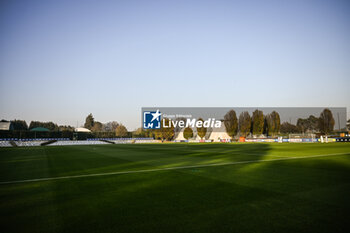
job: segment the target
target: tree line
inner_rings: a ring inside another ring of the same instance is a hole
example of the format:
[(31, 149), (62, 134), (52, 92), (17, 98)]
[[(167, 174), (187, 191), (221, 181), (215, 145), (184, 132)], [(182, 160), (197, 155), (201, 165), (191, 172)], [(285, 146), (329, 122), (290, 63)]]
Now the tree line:
[[(226, 132), (231, 138), (238, 136), (246, 137), (249, 135), (254, 135), (258, 136), (262, 135), (271, 136), (275, 136), (279, 134), (300, 133), (305, 133), (309, 132), (314, 133), (328, 134), (333, 131), (335, 122), (332, 113), (329, 109), (324, 109), (318, 118), (312, 115), (305, 119), (299, 118), (296, 125), (286, 122), (281, 123), (279, 112), (274, 111), (266, 115), (261, 111), (257, 109), (250, 115), (248, 111), (241, 112), (237, 119), (237, 113), (232, 109), (225, 114), (223, 120)], [(193, 130), (190, 128), (186, 128), (183, 133), (185, 139), (193, 138)], [(207, 129), (203, 127), (201, 128), (197, 128), (198, 137), (203, 138), (206, 134)], [(350, 120), (348, 120), (348, 128), (350, 128)], [(200, 118), (199, 120), (204, 121)]]
[[(243, 112), (237, 117), (236, 113), (233, 109), (225, 114), (223, 121), (227, 134), (232, 138), (236, 136), (242, 136), (246, 137), (249, 135), (258, 135), (275, 136), (280, 134), (301, 133), (305, 133), (310, 132), (315, 133), (328, 134), (332, 132), (334, 128), (334, 123), (335, 123), (332, 112), (328, 109), (324, 109), (318, 118), (312, 115), (305, 119), (299, 118), (296, 125), (286, 122), (281, 123), (279, 112), (273, 111), (265, 116), (261, 110), (257, 109), (251, 114), (247, 111)], [(167, 128), (151, 130), (153, 129), (147, 129), (147, 130), (140, 128), (131, 133), (133, 137), (151, 137), (156, 139), (169, 140), (173, 139), (177, 131), (171, 123), (171, 127)], [(185, 139), (189, 139), (194, 136), (193, 129), (189, 128), (184, 128), (183, 135)], [(204, 138), (208, 129), (204, 127), (197, 127), (197, 133), (200, 138)], [(91, 115), (85, 128), (92, 127), (93, 130), (94, 123), (92, 115)], [(169, 119), (165, 118), (164, 120), (166, 125), (169, 125)], [(350, 128), (350, 120), (348, 120), (348, 128)], [(204, 121), (201, 117), (198, 121)]]
[(296, 125), (286, 122), (281, 123), (280, 116), (278, 112), (274, 111), (264, 116), (263, 112), (257, 109), (252, 113), (252, 117), (247, 111), (241, 113), (237, 120), (236, 112), (232, 110), (225, 114), (224, 118), (224, 122), (227, 134), (232, 138), (237, 135), (247, 137), (249, 134), (258, 136), (263, 134), (267, 136), (275, 136), (280, 133), (284, 134), (293, 133), (304, 133), (308, 132), (315, 133), (328, 134), (333, 131), (335, 122), (333, 116), (332, 112), (328, 109), (324, 109), (318, 118), (312, 115), (305, 119), (299, 118)]
[(85, 119), (84, 128), (86, 128), (97, 134), (104, 135), (111, 135), (111, 133), (118, 137), (126, 137), (131, 136), (126, 127), (122, 124), (115, 121), (104, 123), (98, 122), (100, 121), (95, 121), (94, 117), (93, 116), (91, 112)]
[[(115, 121), (104, 123), (99, 122), (95, 120), (91, 112), (85, 119), (84, 127), (92, 131), (92, 135), (98, 137), (131, 137), (133, 136), (131, 132), (128, 132), (127, 128), (122, 124)], [(24, 138), (27, 134), (29, 136), (33, 135), (29, 133), (25, 133), (25, 131), (29, 131), (34, 128), (40, 127), (48, 129), (51, 133), (36, 133), (39, 135), (52, 135), (58, 137), (60, 137), (56, 135), (63, 135), (65, 136), (73, 134), (56, 134), (53, 132), (74, 132), (75, 128), (69, 125), (57, 125), (56, 123), (52, 122), (31, 121), (28, 127), (26, 120), (20, 120), (16, 119), (11, 121), (3, 120), (0, 122), (11, 122), (13, 131), (22, 131), (22, 135)], [(18, 134), (8, 133), (3, 132), (4, 135), (16, 135)]]
[(20, 120), (16, 119), (11, 121), (3, 120), (0, 121), (3, 122), (11, 122), (13, 129), (13, 130), (20, 131), (25, 131), (30, 130), (34, 128), (41, 127), (49, 129), (51, 131), (74, 131), (74, 127), (67, 125), (62, 125), (58, 126), (56, 123), (50, 122), (31, 121), (29, 125), (29, 127), (27, 124), (25, 120)]
[[(307, 118), (298, 118), (296, 125), (286, 122), (281, 123), (279, 112), (274, 111), (266, 115), (260, 110), (256, 109), (251, 115), (246, 111), (240, 113), (238, 117), (233, 109), (225, 113), (223, 121), (227, 134), (232, 138), (236, 136), (261, 135), (275, 136), (278, 134), (303, 133), (317, 133), (328, 134), (333, 131), (335, 123), (332, 112), (328, 109), (324, 109), (318, 117), (311, 115)], [(176, 130), (173, 126), (165, 129), (157, 130), (145, 130), (140, 128), (133, 132), (129, 132), (124, 125), (115, 121), (104, 123), (95, 120), (91, 112), (85, 119), (84, 127), (92, 131), (92, 133), (89, 137), (148, 137), (152, 137), (158, 139), (170, 140), (174, 138)], [(56, 123), (50, 122), (31, 121), (29, 125), (23, 120), (14, 119), (11, 123), (15, 131), (26, 131), (38, 127), (43, 127), (48, 129), (53, 132), (73, 132), (75, 128), (68, 125), (62, 125), (58, 126)], [(193, 129), (187, 128), (183, 132), (184, 138), (188, 139), (193, 137)], [(207, 128), (203, 127), (198, 127), (197, 132), (199, 137), (204, 138), (207, 132)], [(350, 129), (350, 118), (347, 122), (348, 129)], [(201, 117), (198, 121), (204, 121)], [(163, 120), (170, 121), (168, 118)], [(7, 122), (5, 119), (0, 121)]]
[(252, 114), (252, 116), (250, 116), (249, 112), (245, 111), (241, 113), (237, 119), (236, 112), (233, 110), (231, 110), (225, 114), (224, 119), (224, 123), (227, 134), (232, 138), (238, 135), (241, 136), (246, 137), (250, 134), (256, 135), (260, 135), (262, 134), (274, 136), (279, 133), (280, 127), (280, 117), (278, 112), (274, 111), (269, 114), (264, 116), (263, 112), (257, 109)]

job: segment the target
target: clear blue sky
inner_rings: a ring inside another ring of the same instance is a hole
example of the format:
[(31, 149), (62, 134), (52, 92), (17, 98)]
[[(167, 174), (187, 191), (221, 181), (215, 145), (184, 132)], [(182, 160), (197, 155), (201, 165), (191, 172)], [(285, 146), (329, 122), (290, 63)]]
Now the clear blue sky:
[(350, 109), (350, 1), (311, 1), (305, 0), (245, 1), (180, 1), (132, 1), (28, 1), (5, 0), (0, 2), (0, 118), (10, 120), (15, 118), (27, 120), (28, 125), (31, 120), (52, 121), (62, 124), (81, 125), (90, 111), (98, 121), (105, 122), (115, 120), (123, 123), (130, 129), (140, 127), (141, 106), (181, 107), (185, 106), (212, 107), (228, 107), (233, 106), (258, 107), (333, 107), (344, 106)]

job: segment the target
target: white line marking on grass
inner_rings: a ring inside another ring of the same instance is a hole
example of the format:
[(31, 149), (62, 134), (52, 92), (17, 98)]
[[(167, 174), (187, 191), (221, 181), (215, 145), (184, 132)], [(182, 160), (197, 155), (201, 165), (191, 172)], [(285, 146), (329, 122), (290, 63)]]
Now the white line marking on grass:
[(255, 153), (250, 153), (248, 154), (243, 154), (245, 155), (260, 156), (269, 156), (279, 158), (289, 158), (285, 156), (275, 155), (267, 154), (267, 155)]
[(346, 155), (350, 154), (349, 151), (345, 153), (337, 153), (331, 154), (315, 155), (300, 157), (286, 157), (274, 159), (266, 160), (253, 160), (233, 162), (221, 163), (208, 164), (196, 165), (183, 166), (163, 168), (149, 169), (138, 170), (122, 171), (116, 172), (98, 173), (92, 174), (74, 175), (70, 176), (52, 177), (44, 178), (30, 179), (22, 180), (6, 181), (0, 182), (0, 185), (9, 184), (28, 183), (33, 182), (48, 181), (68, 179), (103, 176), (118, 175), (127, 174), (140, 173), (155, 172), (159, 171), (176, 170), (194, 168), (212, 167), (217, 166), (222, 166), (242, 164), (257, 163), (268, 162), (288, 160), (302, 159), (322, 157), (326, 157), (340, 155)]

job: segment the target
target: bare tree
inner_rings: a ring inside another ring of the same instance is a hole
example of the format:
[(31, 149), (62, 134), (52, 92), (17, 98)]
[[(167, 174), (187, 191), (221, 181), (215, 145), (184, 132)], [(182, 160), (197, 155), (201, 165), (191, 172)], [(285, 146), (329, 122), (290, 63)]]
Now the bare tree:
[(118, 122), (114, 121), (110, 122), (108, 122), (104, 124), (103, 125), (102, 130), (108, 132), (114, 132), (119, 124)]
[(101, 122), (95, 121), (93, 127), (90, 129), (94, 132), (101, 132), (103, 127), (103, 124)]

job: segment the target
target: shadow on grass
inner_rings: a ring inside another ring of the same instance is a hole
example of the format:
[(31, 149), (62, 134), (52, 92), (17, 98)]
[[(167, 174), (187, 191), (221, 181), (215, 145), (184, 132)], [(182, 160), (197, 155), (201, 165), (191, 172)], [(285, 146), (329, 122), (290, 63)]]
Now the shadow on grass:
[[(7, 191), (5, 202), (9, 204), (2, 204), (2, 212), (10, 213), (3, 218), (2, 226), (12, 226), (13, 233), (28, 230), (46, 232), (260, 232), (344, 232), (349, 205), (345, 198), (349, 193), (349, 169), (337, 169), (338, 160), (332, 165), (330, 170), (325, 159), (322, 163), (303, 160), (293, 160), (226, 166), (210, 167), (203, 169), (186, 169), (167, 171), (65, 180), (36, 184), (18, 185), (19, 189)], [(78, 165), (71, 164), (74, 169), (102, 169), (110, 163), (121, 161), (120, 167), (111, 167), (111, 169), (127, 169), (129, 163), (139, 162), (148, 167), (190, 165), (215, 161), (225, 162), (267, 159), (274, 148), (269, 144), (166, 144), (164, 145), (113, 145), (92, 150), (88, 147), (75, 147), (74, 152), (80, 155), (75, 159), (64, 158), (58, 161), (52, 160), (52, 166), (70, 162), (76, 163), (86, 155), (87, 162)], [(97, 158), (104, 161), (98, 163)], [(333, 197), (333, 202), (328, 200)]]

